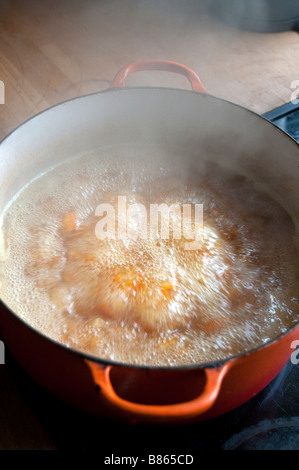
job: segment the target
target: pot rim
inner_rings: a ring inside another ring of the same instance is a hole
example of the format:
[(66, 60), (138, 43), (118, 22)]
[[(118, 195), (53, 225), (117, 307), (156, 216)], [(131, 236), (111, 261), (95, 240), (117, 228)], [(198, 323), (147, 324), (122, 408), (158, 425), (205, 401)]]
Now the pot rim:
[[(61, 343), (40, 331), (22, 318), (13, 310), (0, 298), (0, 304), (17, 320), (33, 332), (54, 345), (64, 349), (80, 357), (107, 366), (126, 367), (145, 370), (164, 370), (169, 371), (218, 368), (228, 362), (232, 362), (250, 355), (273, 344), (289, 334), (299, 326), (299, 320), (291, 327), (284, 332), (268, 341), (244, 352), (239, 354), (225, 357), (226, 358), (201, 363), (171, 366), (163, 365), (156, 366), (143, 364), (133, 364), (111, 360), (99, 357), (71, 347), (66, 346), (65, 344)], [(291, 136), (279, 127), (260, 114), (243, 106), (223, 98), (197, 91), (185, 89), (169, 87), (163, 87), (137, 86), (139, 87), (109, 88), (99, 91), (77, 96), (55, 104), (38, 112), (21, 123), (6, 135), (0, 142), (0, 146), (23, 126), (32, 120), (49, 111), (74, 101), (107, 93), (127, 93), (128, 91), (145, 90), (153, 91), (156, 90), (160, 92), (165, 90), (180, 93), (191, 93), (194, 95), (200, 95), (206, 99), (211, 98), (241, 109), (246, 112), (257, 117), (272, 126), (283, 135), (299, 149), (299, 143)]]
[[(218, 368), (222, 366), (226, 363), (232, 362), (250, 355), (279, 341), (297, 328), (299, 329), (299, 320), (291, 327), (286, 331), (266, 342), (244, 352), (221, 359), (200, 363), (169, 366), (167, 365), (158, 365), (158, 366), (146, 364), (128, 363), (106, 359), (91, 354), (68, 346), (52, 338), (31, 325), (31, 324), (22, 318), (1, 299), (0, 300), (0, 305), (6, 309), (17, 320), (34, 333), (56, 346), (68, 351), (73, 354), (80, 357), (83, 360), (87, 359), (93, 362), (107, 366), (123, 367), (146, 370), (160, 370), (171, 371)], [(0, 326), (0, 333), (1, 331), (1, 324)], [(5, 337), (3, 337), (4, 341), (5, 343)]]
[(56, 103), (46, 108), (31, 116), (19, 124), (0, 140), (0, 146), (24, 125), (36, 118), (51, 110), (58, 108), (72, 102), (83, 99), (103, 94), (116, 92), (119, 93), (126, 93), (139, 90), (157, 91), (176, 92), (184, 94), (192, 94), (195, 96), (200, 96), (206, 99), (210, 99), (222, 102), (240, 109), (262, 120), (270, 126), (274, 127), (278, 131), (289, 139), (299, 149), (299, 143), (290, 135), (274, 123), (270, 121), (262, 115), (246, 107), (223, 98), (221, 98), (209, 93), (200, 92), (193, 90), (184, 89), (182, 88), (150, 86), (136, 86), (132, 87), (121, 87), (117, 88), (115, 87), (81, 95)]

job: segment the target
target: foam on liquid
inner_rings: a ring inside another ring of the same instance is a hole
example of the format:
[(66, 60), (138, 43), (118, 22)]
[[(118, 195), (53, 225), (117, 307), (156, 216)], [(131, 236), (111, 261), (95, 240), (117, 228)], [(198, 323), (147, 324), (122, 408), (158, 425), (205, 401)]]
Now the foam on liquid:
[[(66, 345), (103, 358), (126, 363), (172, 366), (213, 361), (242, 353), (275, 338), (299, 320), (298, 255), (293, 242), (294, 226), (288, 214), (268, 196), (256, 188), (245, 178), (210, 163), (202, 163), (200, 168), (182, 172), (182, 168), (153, 160), (154, 148), (129, 161), (120, 157), (131, 149), (107, 149), (96, 154), (79, 157), (43, 175), (25, 187), (6, 210), (3, 224), (4, 246), (2, 250), (0, 295), (3, 301), (28, 323), (48, 336)], [(184, 239), (175, 239), (99, 240), (95, 235), (95, 226), (99, 219), (95, 214), (96, 207), (103, 202), (116, 206), (118, 195), (126, 195), (128, 203), (153, 204), (203, 204), (204, 240), (202, 247), (194, 251), (185, 251)], [(65, 213), (76, 213), (77, 228), (66, 233), (62, 226)]]

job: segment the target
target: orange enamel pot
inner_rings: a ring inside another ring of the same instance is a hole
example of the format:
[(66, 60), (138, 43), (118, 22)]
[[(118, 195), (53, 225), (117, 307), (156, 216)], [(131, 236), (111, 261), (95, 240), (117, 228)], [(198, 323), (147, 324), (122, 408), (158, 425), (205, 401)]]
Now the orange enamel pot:
[[(181, 151), (185, 158), (194, 158), (194, 147), (213, 156), (214, 160), (233, 166), (240, 172), (258, 180), (288, 212), (293, 219), (297, 240), (299, 223), (299, 146), (290, 137), (260, 116), (234, 104), (209, 95), (195, 73), (183, 65), (167, 61), (146, 61), (129, 64), (117, 74), (109, 90), (64, 102), (43, 112), (26, 122), (9, 135), (0, 145), (0, 214), (4, 210), (11, 198), (29, 181), (48, 168), (76, 154), (111, 145), (165, 145), (169, 143)], [(299, 339), (299, 323), (281, 335), (239, 356), (225, 358), (220, 361), (181, 367), (152, 367), (119, 363), (91, 356), (57, 343), (32, 327), (2, 302), (0, 313), (0, 331), (5, 344), (28, 374), (55, 396), (75, 407), (87, 412), (117, 419), (146, 423), (183, 423), (209, 419), (230, 411), (250, 399), (275, 378), (293, 353), (294, 342)], [(125, 88), (124, 81), (130, 72), (149, 69), (164, 70), (184, 74), (190, 82), (192, 90), (165, 88)]]

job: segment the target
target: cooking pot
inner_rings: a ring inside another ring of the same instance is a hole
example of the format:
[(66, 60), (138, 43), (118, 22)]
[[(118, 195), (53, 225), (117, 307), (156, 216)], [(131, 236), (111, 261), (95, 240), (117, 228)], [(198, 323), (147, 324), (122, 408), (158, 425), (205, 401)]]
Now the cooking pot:
[[(182, 158), (195, 164), (204, 155), (255, 180), (288, 211), (294, 222), (298, 239), (299, 207), (299, 145), (282, 131), (258, 115), (242, 107), (208, 94), (195, 72), (177, 62), (157, 61), (133, 62), (119, 71), (109, 90), (79, 97), (57, 105), (33, 117), (12, 132), (0, 145), (0, 209), (2, 213), (8, 203), (24, 185), (41, 173), (75, 155), (112, 145), (151, 146), (170, 146), (182, 152)], [(180, 367), (151, 367), (118, 363), (97, 358), (57, 343), (28, 324), (2, 302), (0, 324), (2, 336), (8, 348), (27, 373), (50, 392), (72, 406), (88, 412), (132, 422), (183, 423), (208, 419), (232, 410), (248, 400), (265, 387), (279, 372), (290, 358), (292, 342), (299, 338), (299, 323), (278, 337), (244, 354), (214, 362)], [(143, 87), (126, 88), (124, 82), (127, 76), (134, 71), (151, 69), (171, 71), (185, 75), (191, 83), (191, 90)]]

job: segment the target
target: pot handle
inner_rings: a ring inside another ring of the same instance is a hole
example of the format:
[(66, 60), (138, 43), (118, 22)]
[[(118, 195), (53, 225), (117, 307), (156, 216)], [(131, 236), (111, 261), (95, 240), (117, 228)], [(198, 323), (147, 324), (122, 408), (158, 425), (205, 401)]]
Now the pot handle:
[(110, 88), (114, 88), (125, 87), (125, 80), (128, 75), (134, 72), (141, 71), (151, 70), (160, 71), (166, 71), (171, 72), (178, 73), (185, 76), (189, 81), (191, 85), (192, 90), (197, 92), (208, 93), (198, 76), (193, 70), (186, 66), (176, 62), (165, 60), (145, 60), (143, 61), (136, 61), (129, 64), (121, 68), (114, 78), (110, 87)]
[(225, 363), (222, 367), (216, 368), (210, 368), (204, 369), (206, 377), (206, 383), (203, 391), (200, 396), (190, 401), (183, 403), (167, 405), (151, 405), (135, 403), (124, 399), (118, 396), (111, 383), (110, 374), (113, 366), (104, 366), (86, 359), (85, 360), (92, 374), (95, 383), (99, 389), (99, 391), (110, 404), (116, 410), (128, 413), (135, 417), (164, 418), (189, 418), (202, 414), (212, 407), (218, 396), (220, 391), (222, 382), (226, 374), (230, 367), (230, 363)]

